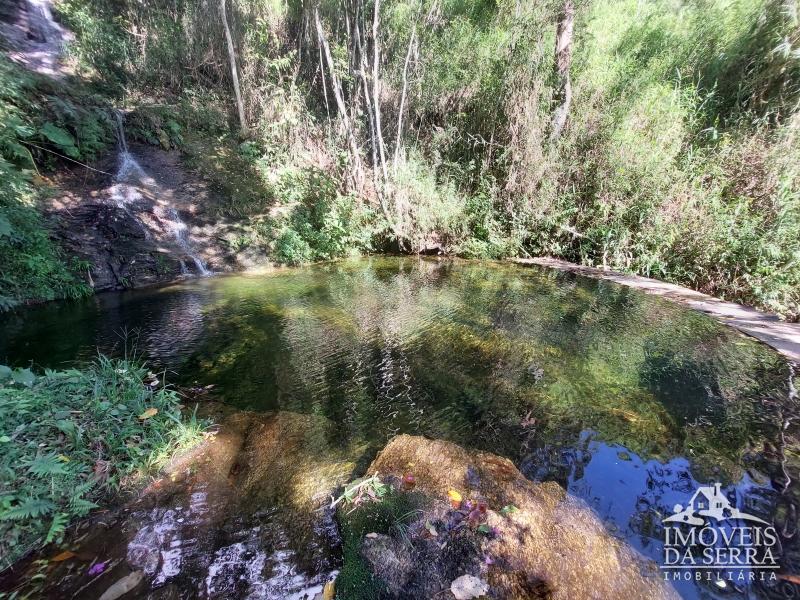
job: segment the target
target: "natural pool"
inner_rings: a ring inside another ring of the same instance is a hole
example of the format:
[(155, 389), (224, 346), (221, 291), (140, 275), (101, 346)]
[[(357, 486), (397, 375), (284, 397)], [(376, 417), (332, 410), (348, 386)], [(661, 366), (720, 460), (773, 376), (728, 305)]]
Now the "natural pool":
[[(55, 367), (91, 357), (96, 351), (119, 352), (132, 343), (151, 364), (176, 372), (171, 379), (185, 385), (213, 384), (217, 395), (233, 406), (260, 411), (280, 410), (327, 418), (336, 428), (324, 431), (329, 446), (365, 446), (364, 467), (393, 434), (418, 433), (510, 457), (531, 480), (554, 480), (589, 504), (613, 533), (658, 562), (663, 555), (661, 520), (702, 486), (718, 480), (740, 509), (775, 523), (782, 537), (783, 571), (800, 573), (794, 532), (797, 497), (797, 406), (791, 398), (791, 373), (786, 361), (772, 350), (700, 314), (617, 285), (533, 267), (453, 261), (382, 257), (278, 271), (266, 275), (232, 276), (193, 280), (164, 288), (98, 296), (82, 302), (49, 304), (4, 316), (0, 322), (0, 363)], [(764, 597), (792, 596), (794, 585), (782, 582), (750, 585), (748, 591)], [(683, 582), (675, 587), (687, 597), (735, 591)]]

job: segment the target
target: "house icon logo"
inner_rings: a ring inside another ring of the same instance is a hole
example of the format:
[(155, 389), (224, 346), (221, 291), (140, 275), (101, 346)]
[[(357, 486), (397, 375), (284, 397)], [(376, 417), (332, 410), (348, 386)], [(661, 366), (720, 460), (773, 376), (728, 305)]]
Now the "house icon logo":
[(662, 520), (664, 527), (664, 558), (661, 567), (666, 581), (704, 581), (713, 582), (723, 589), (729, 584), (745, 584), (758, 581), (776, 581), (776, 572), (780, 567), (776, 551), (780, 550), (778, 534), (773, 525), (758, 517), (742, 511), (735, 507), (721, 488), (720, 482), (709, 486), (701, 486), (692, 496), (686, 506), (676, 504), (671, 515)]
[(673, 510), (674, 514), (664, 519), (662, 523), (685, 523), (689, 525), (698, 526), (704, 525), (709, 518), (719, 522), (731, 519), (739, 519), (769, 525), (766, 521), (735, 508), (721, 491), (721, 483), (716, 483), (712, 486), (700, 487), (692, 497), (686, 507), (676, 504)]

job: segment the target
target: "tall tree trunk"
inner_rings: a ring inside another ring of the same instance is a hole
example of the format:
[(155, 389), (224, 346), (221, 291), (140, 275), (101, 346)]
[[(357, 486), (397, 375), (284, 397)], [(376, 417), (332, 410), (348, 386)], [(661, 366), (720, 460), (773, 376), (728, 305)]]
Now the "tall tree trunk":
[(226, 0), (220, 0), (221, 12), (227, 43), (234, 89), (240, 123), (241, 133), (247, 134), (247, 127), (243, 101), (240, 86), (235, 56), (235, 50), (232, 37), (227, 18), (226, 7)]
[(380, 57), (379, 34), (379, 20), (380, 0), (374, 0), (374, 13), (372, 29), (373, 45), (373, 99), (375, 119), (375, 125), (378, 148), (384, 182), (388, 181), (388, 176), (386, 166), (385, 146), (382, 133), (381, 115), (380, 106), (380, 82), (379, 69)]
[(320, 20), (318, 8), (314, 8), (315, 25), (320, 45), (327, 63), (330, 74), (332, 90), (336, 101), (338, 111), (340, 115), (350, 151), (352, 172), (351, 177), (356, 191), (361, 192), (363, 185), (363, 172), (358, 145), (348, 114), (347, 108), (344, 99), (341, 84), (335, 70), (332, 55)]
[(396, 177), (402, 139), (403, 114), (404, 114), (407, 93), (408, 75), (408, 70), (411, 56), (416, 35), (416, 23), (412, 29), (404, 65), (402, 79), (402, 87), (401, 98), (398, 113), (397, 128), (395, 148), (393, 163), (393, 172)]
[(557, 27), (555, 47), (555, 64), (557, 84), (554, 96), (558, 104), (554, 112), (552, 119), (550, 137), (551, 141), (556, 141), (560, 136), (567, 121), (572, 98), (570, 74), (575, 9), (574, 0), (565, 0)]
[(360, 29), (358, 26), (358, 17), (355, 20), (355, 47), (359, 62), (355, 69), (359, 75), (361, 80), (364, 93), (366, 112), (368, 119), (369, 128), (372, 151), (373, 180), (376, 193), (383, 206), (384, 202), (382, 192), (382, 188), (379, 175), (379, 160), (377, 148), (378, 144), (375, 126), (374, 114), (372, 101), (370, 95), (370, 88), (367, 77), (367, 70), (364, 47), (367, 42), (362, 42)]
[(327, 87), (325, 74), (325, 70), (323, 61), (322, 48), (320, 44), (319, 51), (319, 62), (320, 74), (322, 82), (326, 112), (326, 113), (330, 125), (330, 109), (329, 105)]

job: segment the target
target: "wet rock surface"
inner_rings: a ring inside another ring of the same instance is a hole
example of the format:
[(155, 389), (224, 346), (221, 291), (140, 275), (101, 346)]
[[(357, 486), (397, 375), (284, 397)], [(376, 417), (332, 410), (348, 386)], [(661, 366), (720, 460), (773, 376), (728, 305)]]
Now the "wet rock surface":
[(81, 168), (62, 176), (56, 181), (60, 191), (43, 209), (51, 225), (52, 235), (68, 255), (86, 264), (85, 273), (87, 283), (96, 291), (141, 287), (214, 272), (229, 272), (266, 266), (270, 263), (264, 253), (252, 248), (236, 252), (233, 242), (242, 232), (242, 224), (212, 213), (211, 207), (218, 201), (202, 178), (184, 168), (178, 152), (136, 144), (117, 157), (111, 157), (97, 166), (101, 172), (87, 172)]
[[(368, 469), (398, 486), (405, 474), (414, 473), (414, 494), (422, 494), (429, 500), (408, 525), (408, 536), (366, 535), (359, 551), (374, 575), (384, 582), (391, 598), (455, 598), (450, 584), (461, 576), (473, 576), (489, 586), (489, 598), (623, 598), (628, 599), (677, 598), (676, 592), (661, 580), (657, 565), (644, 559), (627, 545), (609, 534), (595, 514), (582, 502), (571, 497), (556, 483), (535, 483), (525, 478), (509, 460), (484, 452), (469, 452), (455, 444), (402, 434), (392, 439)], [(469, 524), (453, 506), (447, 494), (457, 489), (467, 503), (489, 507), (476, 523)]]
[[(344, 452), (328, 446), (335, 429), (324, 418), (288, 413), (270, 414), (236, 413), (223, 417), (221, 429), (201, 446), (169, 467), (168, 474), (145, 489), (141, 496), (118, 511), (101, 514), (79, 528), (78, 532), (63, 546), (76, 556), (61, 562), (51, 562), (44, 587), (37, 594), (47, 598), (99, 598), (116, 582), (139, 572), (137, 587), (125, 594), (124, 598), (222, 598), (311, 599), (322, 593), (324, 584), (336, 574), (339, 559), (337, 531), (328, 506), (333, 489), (351, 477), (355, 463)], [(93, 566), (105, 563), (99, 575)]]

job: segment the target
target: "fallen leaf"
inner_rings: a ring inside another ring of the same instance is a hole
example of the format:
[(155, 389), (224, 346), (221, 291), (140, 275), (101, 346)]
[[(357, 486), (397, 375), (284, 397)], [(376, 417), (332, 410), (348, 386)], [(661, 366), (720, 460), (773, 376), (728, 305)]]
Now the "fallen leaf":
[(471, 600), (487, 594), (489, 590), (488, 585), (476, 577), (471, 575), (462, 575), (454, 580), (451, 584), (450, 589), (456, 600)]
[(335, 581), (330, 581), (325, 584), (323, 591), (323, 600), (333, 600), (335, 596)]
[(156, 408), (152, 407), (147, 409), (138, 417), (141, 420), (145, 420), (150, 418), (154, 416), (158, 413), (158, 409)]
[(435, 527), (430, 521), (426, 521), (425, 526), (427, 530), (430, 534), (431, 536), (436, 537), (438, 536), (438, 533)]
[(87, 574), (90, 576), (95, 576), (100, 574), (104, 572), (108, 563), (106, 562), (100, 562), (92, 565), (90, 567)]
[(117, 581), (108, 588), (102, 595), (99, 600), (115, 600), (119, 598), (135, 588), (140, 583), (144, 577), (144, 573), (141, 571), (135, 571)]
[(519, 510), (516, 506), (512, 505), (505, 505), (500, 511), (501, 515), (506, 515), (518, 512)]
[(71, 559), (77, 555), (73, 552), (68, 550), (60, 553), (53, 557), (50, 561), (57, 562), (62, 562)]
[(462, 500), (461, 494), (457, 490), (450, 489), (448, 492), (448, 496), (450, 500), (451, 505), (456, 509), (460, 508)]
[(374, 532), (369, 532), (371, 533), (367, 533), (365, 537), (368, 538), (373, 539), (378, 537), (378, 534)]

